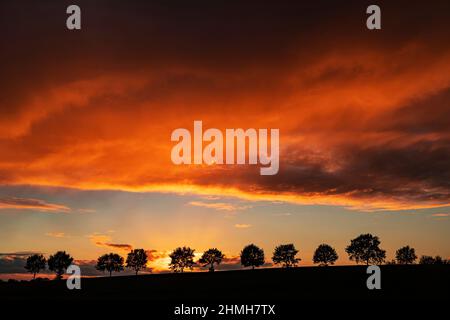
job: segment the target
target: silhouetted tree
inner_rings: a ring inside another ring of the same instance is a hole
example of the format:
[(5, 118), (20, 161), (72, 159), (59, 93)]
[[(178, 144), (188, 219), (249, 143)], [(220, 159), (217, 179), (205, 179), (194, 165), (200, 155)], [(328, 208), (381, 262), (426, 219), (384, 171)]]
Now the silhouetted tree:
[(174, 250), (169, 256), (171, 259), (171, 263), (170, 261), (169, 268), (171, 269), (175, 272), (184, 272), (185, 267), (186, 268), (190, 268), (188, 269), (192, 270), (195, 264), (193, 258), (194, 260), (194, 252), (195, 250), (185, 246), (183, 247), (179, 247)]
[(385, 259), (386, 255), (386, 251), (379, 248), (380, 242), (378, 237), (370, 234), (363, 234), (352, 240), (351, 239), (351, 244), (345, 249), (349, 256), (350, 260), (355, 260), (356, 263), (365, 262), (366, 265), (373, 264), (381, 264)]
[(139, 271), (145, 269), (148, 261), (148, 257), (144, 249), (135, 249), (128, 253), (128, 254), (126, 262), (126, 267), (134, 270), (136, 274), (137, 275)]
[(338, 258), (338, 254), (334, 248), (327, 244), (322, 244), (318, 246), (318, 247), (315, 251), (313, 258), (313, 262), (320, 265), (321, 266), (328, 266), (329, 264), (333, 265)]
[(120, 272), (124, 270), (124, 258), (117, 254), (113, 253), (108, 253), (110, 254), (105, 254), (99, 257), (97, 261), (96, 269), (103, 272), (107, 271), (109, 272), (109, 276), (111, 277), (113, 271), (118, 272)]
[(50, 256), (48, 260), (48, 264), (49, 270), (53, 271), (56, 273), (56, 277), (57, 279), (61, 279), (63, 274), (64, 274), (66, 269), (72, 264), (73, 260), (73, 259), (69, 254), (64, 251), (59, 251), (55, 253), (56, 254)]
[(45, 270), (46, 266), (46, 260), (44, 256), (40, 254), (35, 254), (30, 256), (29, 256), (26, 261), (25, 269), (29, 271), (27, 272), (33, 273), (33, 279), (35, 279), (37, 272), (38, 274), (41, 270)]
[(439, 256), (435, 256), (434, 260), (434, 264), (444, 264), (444, 261), (441, 256), (437, 255)]
[(199, 261), (199, 263), (204, 264), (204, 267), (210, 265), (209, 270), (210, 272), (214, 272), (214, 264), (215, 264), (219, 265), (224, 257), (223, 253), (219, 250), (217, 248), (213, 248), (206, 251), (205, 251)]
[(416, 254), (415, 253), (415, 249), (408, 246), (404, 246), (396, 251), (396, 260), (398, 264), (410, 264), (414, 263), (417, 258)]
[(433, 264), (435, 263), (435, 259), (431, 256), (428, 256), (424, 255), (420, 257), (419, 264)]
[(420, 259), (419, 264), (438, 264), (436, 265), (449, 264), (450, 262), (450, 261), (442, 258), (442, 257), (438, 255), (434, 257), (430, 256), (422, 256)]
[(264, 264), (264, 253), (263, 249), (260, 248), (253, 244), (250, 244), (245, 247), (241, 252), (240, 259), (241, 257), (241, 264), (245, 267), (249, 267), (250, 265), (253, 269), (260, 266)]
[(295, 258), (298, 252), (295, 247), (294, 244), (286, 244), (284, 245), (280, 245), (275, 248), (272, 259), (275, 264), (282, 264), (282, 267), (287, 268), (294, 266), (302, 259), (299, 258)]

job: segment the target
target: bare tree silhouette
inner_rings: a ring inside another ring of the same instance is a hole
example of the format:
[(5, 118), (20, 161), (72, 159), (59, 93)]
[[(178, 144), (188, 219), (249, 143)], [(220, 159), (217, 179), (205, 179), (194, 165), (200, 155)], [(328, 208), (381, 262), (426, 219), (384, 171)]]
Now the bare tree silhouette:
[(319, 264), (319, 266), (328, 266), (329, 264), (333, 265), (338, 258), (338, 254), (334, 248), (327, 244), (322, 244), (318, 246), (318, 247), (315, 251), (313, 258), (313, 262), (316, 264)]
[(283, 269), (284, 268), (295, 267), (297, 264), (301, 259), (299, 258), (295, 258), (298, 252), (295, 247), (294, 244), (286, 244), (284, 245), (280, 245), (275, 248), (272, 259), (275, 264), (282, 264)]
[(241, 252), (241, 264), (245, 267), (249, 267), (250, 265), (253, 269), (260, 266), (264, 264), (264, 253), (263, 249), (260, 248), (253, 244), (251, 244), (244, 247), (244, 248)]
[(27, 272), (33, 273), (33, 279), (35, 279), (37, 272), (38, 274), (41, 270), (45, 270), (46, 266), (46, 261), (45, 257), (41, 254), (35, 254), (30, 256), (29, 256), (26, 261), (25, 269), (29, 271)]
[(363, 234), (352, 240), (350, 245), (345, 249), (349, 256), (350, 260), (355, 260), (356, 263), (365, 262), (366, 265), (373, 264), (380, 264), (384, 262), (386, 256), (386, 252), (379, 247), (380, 243), (379, 238), (370, 234)]
[(126, 267), (134, 270), (136, 275), (137, 275), (139, 271), (145, 269), (148, 261), (148, 257), (144, 249), (135, 249), (128, 253), (128, 254), (126, 262)]
[(54, 271), (56, 274), (56, 279), (61, 279), (66, 269), (72, 264), (73, 260), (73, 259), (69, 254), (64, 251), (59, 251), (55, 253), (56, 254), (50, 256), (48, 260), (48, 264), (49, 270)]
[(410, 264), (414, 263), (417, 259), (417, 255), (415, 253), (415, 249), (408, 246), (403, 246), (405, 247), (399, 248), (396, 252), (396, 262), (399, 264)]
[(105, 254), (99, 257), (97, 261), (96, 268), (98, 270), (103, 272), (108, 271), (110, 277), (112, 276), (112, 272), (120, 272), (124, 270), (124, 258), (117, 254), (113, 253), (108, 253), (110, 254)]
[(214, 264), (215, 264), (219, 265), (224, 257), (223, 253), (219, 250), (217, 248), (213, 248), (206, 251), (205, 251), (199, 261), (199, 263), (204, 264), (204, 267), (210, 265), (209, 270), (210, 272), (214, 272)]
[(194, 260), (194, 252), (195, 250), (185, 246), (183, 247), (179, 247), (174, 250), (169, 256), (171, 259), (171, 263), (170, 261), (169, 268), (171, 269), (175, 272), (184, 272), (185, 267), (186, 268), (190, 268), (188, 269), (192, 270), (195, 264), (193, 258)]

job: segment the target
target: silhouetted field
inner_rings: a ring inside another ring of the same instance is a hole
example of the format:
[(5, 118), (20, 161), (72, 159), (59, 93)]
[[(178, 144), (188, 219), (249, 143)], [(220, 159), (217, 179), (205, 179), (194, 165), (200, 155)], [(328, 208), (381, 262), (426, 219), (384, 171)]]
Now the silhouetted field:
[(450, 265), (418, 265), (402, 266), (381, 266), (381, 290), (368, 290), (366, 286), (367, 275), (365, 266), (311, 267), (303, 267), (291, 269), (272, 269), (229, 271), (210, 273), (156, 274), (152, 275), (94, 278), (82, 279), (82, 290), (67, 290), (65, 280), (55, 281), (8, 283), (0, 283), (0, 298), (15, 300), (22, 299), (45, 300), (49, 299), (56, 300), (116, 300), (146, 300), (166, 302), (172, 301), (209, 303), (208, 302), (246, 301), (273, 302), (300, 301), (321, 299), (334, 300), (346, 300), (385, 299), (389, 300), (418, 299), (448, 300), (450, 296)]

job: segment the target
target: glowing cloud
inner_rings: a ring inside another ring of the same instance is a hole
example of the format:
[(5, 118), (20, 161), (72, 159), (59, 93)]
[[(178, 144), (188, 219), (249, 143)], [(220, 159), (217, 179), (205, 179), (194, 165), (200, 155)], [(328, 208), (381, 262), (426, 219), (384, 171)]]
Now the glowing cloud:
[(239, 229), (246, 229), (251, 227), (251, 225), (249, 224), (235, 224), (235, 227)]
[(36, 199), (28, 199), (12, 197), (8, 197), (6, 198), (0, 198), (0, 209), (32, 210), (43, 212), (60, 213), (68, 213), (71, 209), (63, 205), (48, 203), (42, 200)]
[(250, 206), (237, 206), (229, 203), (219, 202), (215, 202), (211, 203), (198, 201), (192, 201), (187, 204), (194, 206), (209, 208), (217, 210), (229, 211), (233, 211), (244, 210), (252, 207)]

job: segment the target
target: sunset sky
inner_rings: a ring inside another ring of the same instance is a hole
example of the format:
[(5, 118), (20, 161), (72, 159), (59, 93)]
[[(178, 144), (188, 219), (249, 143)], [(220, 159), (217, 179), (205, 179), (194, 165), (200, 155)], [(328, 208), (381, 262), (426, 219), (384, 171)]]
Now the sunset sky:
[[(213, 246), (221, 249), (229, 259), (224, 263), (238, 269), (237, 256), (244, 245), (254, 243), (264, 248), (268, 263), (275, 245), (293, 242), (300, 251), (301, 265), (311, 265), (314, 249), (323, 242), (335, 247), (340, 257), (338, 264), (349, 264), (344, 248), (356, 235), (369, 232), (379, 236), (390, 261), (399, 247), (408, 244), (419, 254), (450, 256), (450, 3), (445, 0), (420, 5), (406, 1), (377, 1), (382, 11), (382, 30), (370, 31), (365, 26), (368, 1), (279, 1), (269, 4), (253, 1), (76, 1), (82, 11), (82, 30), (70, 31), (65, 28), (66, 8), (73, 1), (2, 1), (0, 5), (0, 192), (0, 274), (0, 278), (23, 272), (23, 258), (35, 251), (48, 255), (63, 249), (87, 267), (102, 253), (115, 252), (125, 255), (132, 248), (145, 248), (151, 255), (151, 267), (156, 271), (167, 269), (168, 253), (177, 246), (190, 245), (198, 254)], [(193, 130), (193, 120), (202, 120), (204, 128), (280, 128), (280, 170), (276, 176), (260, 176), (259, 165), (174, 165), (171, 160), (171, 132), (179, 127)]]

